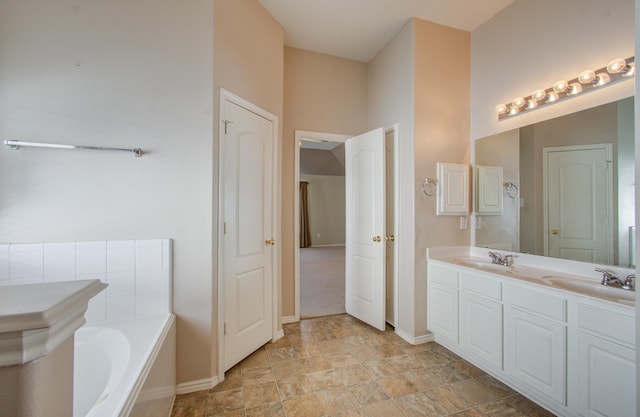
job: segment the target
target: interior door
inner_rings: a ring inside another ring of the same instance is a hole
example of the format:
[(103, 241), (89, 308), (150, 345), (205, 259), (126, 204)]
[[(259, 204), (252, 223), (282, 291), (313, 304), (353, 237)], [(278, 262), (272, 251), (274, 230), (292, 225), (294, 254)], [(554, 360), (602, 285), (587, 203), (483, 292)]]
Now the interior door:
[(546, 230), (545, 255), (562, 258), (594, 263), (611, 264), (613, 260), (612, 209), (612, 196), (613, 178), (610, 165), (611, 161), (611, 144), (550, 148), (544, 148), (546, 168)]
[(224, 221), (223, 254), (224, 305), (224, 367), (225, 371), (272, 339), (273, 327), (273, 283), (274, 245), (272, 225), (273, 203), (273, 154), (274, 136), (273, 122), (229, 100), (225, 100), (221, 109), (221, 120), (225, 127), (221, 135), (223, 172), (223, 217)]
[(380, 330), (385, 330), (385, 221), (385, 136), (384, 129), (380, 128), (347, 140), (345, 146), (346, 194), (346, 214), (345, 305), (347, 313), (363, 321)]

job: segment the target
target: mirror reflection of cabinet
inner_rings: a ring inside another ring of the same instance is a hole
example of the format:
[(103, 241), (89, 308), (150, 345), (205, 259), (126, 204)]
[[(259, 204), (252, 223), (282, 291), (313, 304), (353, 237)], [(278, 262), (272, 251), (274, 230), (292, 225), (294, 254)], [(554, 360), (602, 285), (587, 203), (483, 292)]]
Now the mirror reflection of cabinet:
[(503, 167), (481, 166), (477, 166), (477, 212), (479, 215), (502, 214), (503, 210)]

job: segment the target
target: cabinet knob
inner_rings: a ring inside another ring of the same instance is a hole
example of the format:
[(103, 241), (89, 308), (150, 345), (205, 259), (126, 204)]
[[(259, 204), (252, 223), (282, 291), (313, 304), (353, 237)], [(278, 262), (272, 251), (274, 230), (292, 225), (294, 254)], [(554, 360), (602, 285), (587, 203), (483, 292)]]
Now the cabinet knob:
[(379, 236), (374, 236), (373, 238), (373, 242), (381, 242), (382, 238)]

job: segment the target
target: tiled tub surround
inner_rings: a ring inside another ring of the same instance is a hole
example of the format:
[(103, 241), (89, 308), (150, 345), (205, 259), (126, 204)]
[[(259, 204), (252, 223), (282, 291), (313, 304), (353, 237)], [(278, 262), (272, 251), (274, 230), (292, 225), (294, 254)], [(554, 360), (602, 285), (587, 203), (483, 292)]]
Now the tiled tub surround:
[(109, 284), (108, 288), (91, 300), (85, 317), (88, 323), (112, 320), (153, 317), (171, 313), (171, 239), (148, 239), (146, 240), (122, 240), (52, 243), (0, 244), (0, 285), (9, 285), (76, 280), (97, 279)]
[[(562, 417), (587, 416), (635, 417), (635, 396), (618, 398), (613, 387), (623, 386), (631, 392), (635, 392), (636, 347), (635, 338), (635, 292), (600, 285), (600, 274), (592, 269), (600, 265), (514, 253), (517, 257), (512, 267), (491, 264), (487, 249), (468, 247), (432, 248), (427, 251), (428, 271), (429, 329), (434, 333), (436, 341)], [(606, 266), (623, 280), (632, 270)], [(503, 256), (510, 252), (500, 251)]]
[[(108, 284), (107, 289), (90, 300), (85, 316), (87, 323), (76, 332), (75, 349), (79, 353), (74, 359), (76, 388), (92, 387), (85, 404), (76, 403), (89, 417), (136, 416), (169, 416), (175, 394), (175, 318), (172, 313), (172, 241), (168, 239), (148, 239), (52, 243), (0, 244), (0, 292), (3, 285), (10, 285), (96, 279)], [(118, 341), (125, 346), (124, 354), (116, 354), (117, 349), (104, 349)], [(94, 335), (88, 343), (82, 338), (85, 331)]]

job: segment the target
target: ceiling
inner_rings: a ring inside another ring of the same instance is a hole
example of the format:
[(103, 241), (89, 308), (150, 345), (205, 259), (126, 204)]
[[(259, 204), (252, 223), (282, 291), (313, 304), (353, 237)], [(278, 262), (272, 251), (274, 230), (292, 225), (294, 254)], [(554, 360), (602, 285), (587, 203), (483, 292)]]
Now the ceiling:
[(415, 17), (466, 31), (472, 31), (513, 2), (512, 0), (328, 0), (258, 0), (284, 28), (284, 43), (288, 46), (366, 62), (370, 61), (397, 32), (402, 28), (411, 17)]

